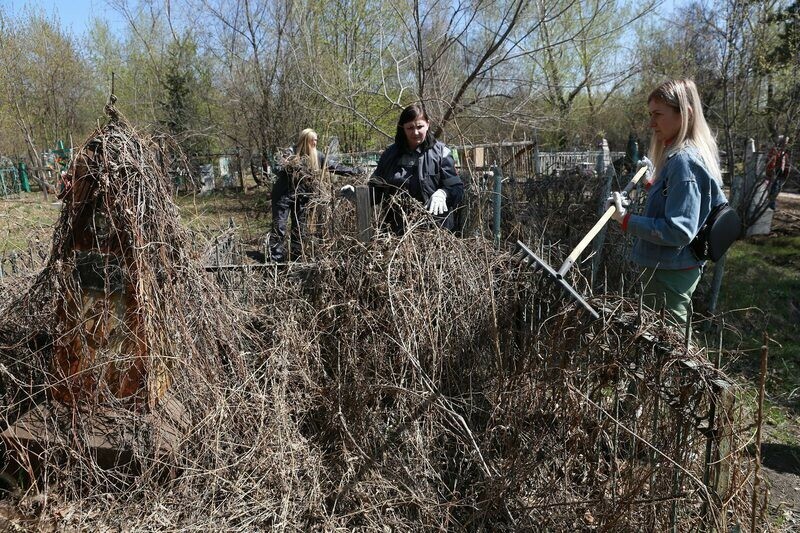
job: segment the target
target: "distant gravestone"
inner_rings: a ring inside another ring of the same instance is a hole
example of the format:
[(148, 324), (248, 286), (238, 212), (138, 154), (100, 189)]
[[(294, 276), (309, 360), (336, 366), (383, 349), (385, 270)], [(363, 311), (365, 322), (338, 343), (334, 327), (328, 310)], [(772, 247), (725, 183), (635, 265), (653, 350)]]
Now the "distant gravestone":
[(199, 167), (202, 186), (201, 189), (201, 193), (209, 193), (215, 189), (213, 166), (210, 164), (206, 164)]
[(224, 188), (231, 188), (235, 187), (234, 177), (230, 171), (230, 159), (227, 157), (220, 157), (219, 162), (219, 167), (220, 175), (222, 182)]
[[(747, 230), (746, 236), (761, 235), (770, 235), (772, 222), (774, 214), (774, 210), (767, 207), (760, 216)], [(763, 182), (758, 184), (751, 204), (750, 209), (754, 210), (763, 205), (767, 202), (769, 191), (767, 184)]]
[(611, 164), (611, 157), (608, 143), (606, 139), (602, 138), (598, 143), (598, 153), (595, 168), (598, 176), (603, 176), (607, 174), (607, 169)]
[(475, 147), (473, 154), (474, 160), (474, 164), (476, 168), (483, 168), (485, 163), (484, 158), (484, 147)]
[(771, 231), (772, 220), (774, 215), (774, 210), (769, 208), (763, 208), (768, 202), (769, 188), (767, 182), (763, 179), (765, 163), (764, 154), (756, 152), (754, 139), (748, 139), (745, 150), (745, 175), (744, 186), (745, 196), (750, 198), (750, 203), (747, 207), (749, 218), (763, 209), (763, 213), (747, 228), (746, 236), (761, 235), (768, 235)]
[[(606, 210), (605, 199), (611, 195), (613, 183), (616, 177), (616, 171), (613, 165), (609, 146), (607, 140), (604, 138), (598, 142), (598, 152), (595, 169), (599, 177), (605, 176), (606, 178), (603, 191), (600, 196), (600, 202), (598, 206), (598, 216), (602, 215)], [(591, 276), (590, 283), (594, 286), (602, 260), (606, 232), (608, 226), (606, 225), (600, 231), (598, 235), (593, 242), (593, 252)]]
[(771, 226), (774, 213), (774, 209), (767, 208), (755, 223), (749, 227), (746, 233), (747, 236), (760, 235), (767, 235), (771, 233)]

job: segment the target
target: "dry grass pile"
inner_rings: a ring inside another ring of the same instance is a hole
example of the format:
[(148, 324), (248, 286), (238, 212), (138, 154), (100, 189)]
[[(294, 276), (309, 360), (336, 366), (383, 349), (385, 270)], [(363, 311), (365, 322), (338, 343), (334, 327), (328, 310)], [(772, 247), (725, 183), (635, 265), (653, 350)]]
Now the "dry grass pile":
[[(544, 242), (558, 243), (569, 248), (575, 247), (603, 214), (600, 210), (611, 190), (621, 190), (630, 176), (616, 176), (611, 179), (603, 175), (598, 176), (595, 172), (576, 169), (571, 171), (550, 175), (543, 175), (523, 181), (510, 182), (503, 185), (502, 235), (512, 241), (519, 239), (527, 243)], [(591, 282), (592, 287), (602, 292), (613, 289), (616, 293), (624, 290), (627, 284), (623, 280), (632, 280), (637, 274), (629, 258), (633, 238), (619, 230), (618, 224), (611, 221), (583, 253), (582, 260), (589, 261), (595, 277)], [(483, 193), (482, 209), (478, 208), (484, 220), (491, 220), (492, 212), (489, 198)], [(636, 195), (640, 199), (633, 203), (631, 209), (637, 213), (643, 208), (646, 197), (642, 188)]]
[[(696, 350), (685, 352), (682, 336), (645, 311), (641, 326), (636, 306), (620, 299), (594, 300), (597, 306), (619, 306), (605, 320), (589, 323), (570, 306), (556, 305), (549, 289), (506, 254), (498, 254), (482, 240), (457, 239), (444, 232), (417, 231), (398, 238), (378, 239), (366, 247), (343, 240), (309, 271), (297, 272), (297, 284), (272, 288), (283, 295), (266, 314), (274, 318), (264, 326), (275, 335), (270, 357), (296, 361), (290, 365), (314, 387), (294, 390), (303, 397), (292, 400), (293, 414), (308, 441), (324, 455), (324, 472), (320, 486), (325, 504), (318, 519), (333, 525), (370, 528), (535, 529), (573, 530), (597, 527), (667, 529), (673, 519), (683, 529), (723, 520), (715, 493), (704, 484), (706, 438), (700, 429), (715, 395), (713, 381), (721, 377)], [(743, 511), (738, 488), (722, 495), (734, 516)]]
[[(593, 300), (606, 311), (603, 320), (590, 322), (507, 253), (497, 253), (485, 239), (459, 239), (448, 233), (419, 227), (400, 237), (381, 235), (365, 246), (336, 225), (351, 221), (347, 205), (328, 199), (328, 213), (340, 212), (339, 222), (319, 220), (322, 231), (314, 263), (276, 268), (277, 275), (235, 273), (242, 298), (231, 299), (188, 253), (162, 174), (145, 141), (120, 122), (112, 122), (87, 142), (97, 166), (87, 162), (90, 191), (65, 204), (48, 265), (25, 296), (6, 301), (0, 331), (6, 416), (10, 421), (34, 403), (51, 405), (48, 445), (30, 473), (31, 489), (8, 497), (8, 520), (23, 527), (215, 530), (510, 530), (666, 530), (673, 522), (681, 531), (741, 516), (741, 479), (720, 495), (706, 488), (704, 473), (706, 438), (698, 428), (707, 415), (719, 375), (697, 350), (684, 351), (682, 338), (652, 315), (617, 297)], [(87, 442), (94, 411), (118, 411), (132, 461), (124, 467), (102, 468)], [(90, 242), (112, 235), (99, 278), (83, 277), (75, 221), (90, 201), (109, 223)], [(177, 438), (166, 454), (159, 445), (159, 419), (174, 422)], [(134, 374), (147, 392), (124, 394), (125, 377)], [(69, 353), (92, 359), (89, 366), (58, 366)], [(89, 314), (83, 292), (94, 278), (92, 299), (101, 306)], [(170, 418), (167, 399), (179, 400), (185, 415)], [(114, 324), (102, 343), (89, 325)]]
[[(82, 505), (107, 492), (138, 483), (136, 476), (156, 480), (203, 460), (211, 448), (218, 448), (209, 432), (214, 410), (246, 376), (243, 353), (246, 342), (239, 314), (231, 310), (223, 290), (206, 283), (203, 267), (188, 254), (187, 244), (154, 143), (132, 130), (122, 118), (116, 117), (90, 136), (71, 166), (73, 181), (54, 232), (50, 257), (45, 267), (24, 293), (7, 292), (0, 330), (5, 423), (10, 425), (35, 405), (46, 405), (45, 410), (34, 410), (42, 450), (32, 448), (13, 436), (6, 439), (6, 464), (18, 463), (13, 475), (34, 482), (34, 488), (47, 495), (57, 486), (57, 497), (69, 500), (84, 498)], [(124, 447), (133, 457), (117, 460), (126, 463), (118, 469), (104, 470), (94, 450), (97, 436), (104, 433), (112, 448)], [(98, 421), (108, 413), (114, 413), (113, 421)]]

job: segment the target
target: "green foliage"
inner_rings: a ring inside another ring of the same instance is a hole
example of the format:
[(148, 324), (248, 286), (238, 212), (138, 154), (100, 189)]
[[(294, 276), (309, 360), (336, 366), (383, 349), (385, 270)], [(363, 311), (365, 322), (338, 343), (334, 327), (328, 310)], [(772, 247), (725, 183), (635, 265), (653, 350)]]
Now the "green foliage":
[[(115, 73), (118, 108), (138, 127), (159, 129), (174, 136), (187, 152), (205, 152), (236, 147), (255, 154), (271, 154), (276, 146), (290, 145), (301, 128), (314, 127), (325, 138), (338, 137), (343, 150), (380, 149), (390, 140), (399, 108), (423, 98), (435, 125), (445, 139), (465, 143), (538, 138), (544, 148), (590, 148), (601, 131), (614, 149), (622, 149), (631, 131), (647, 144), (645, 100), (652, 87), (667, 77), (690, 76), (698, 81), (712, 126), (727, 150), (736, 149), (744, 137), (766, 138), (779, 132), (792, 136), (793, 118), (800, 110), (800, 90), (796, 81), (797, 1), (784, 10), (780, 1), (721, 0), (710, 7), (695, 3), (677, 9), (678, 26), (647, 16), (654, 4), (595, 0), (536, 3), (529, 0), (478, 1), (470, 3), (348, 0), (334, 3), (253, 0), (216, 9), (211, 3), (123, 1), (115, 5), (128, 21), (120, 32), (97, 20), (84, 41), (61, 31), (57, 22), (30, 15), (23, 24), (3, 20), (4, 99), (0, 99), (0, 126), (20, 131), (15, 103), (19, 103), (36, 150), (72, 135), (81, 139), (94, 126), (110, 89), (111, 72)], [(24, 134), (0, 139), (0, 150), (6, 153), (26, 150)]]
[[(772, 341), (770, 348), (770, 365), (772, 372), (768, 386), (775, 394), (785, 397), (796, 387), (800, 373), (800, 331), (797, 327), (800, 316), (800, 237), (787, 237), (754, 238), (736, 243), (729, 253), (723, 286), (720, 297), (719, 308), (730, 311), (729, 323), (733, 324), (743, 337), (744, 348), (756, 354), (761, 344), (761, 331), (767, 331)], [(757, 355), (740, 362), (748, 372), (755, 372), (758, 364)]]
[(769, 59), (772, 64), (779, 67), (783, 67), (790, 66), (796, 63), (798, 55), (800, 51), (800, 2), (796, 1), (787, 7), (778, 11), (769, 17), (769, 22), (775, 23), (779, 24), (781, 28), (778, 37), (778, 42), (769, 53)]
[(190, 116), (193, 111), (190, 101), (196, 80), (191, 69), (187, 67), (185, 56), (191, 54), (193, 50), (183, 51), (187, 48), (193, 48), (191, 42), (185, 47), (176, 42), (169, 44), (165, 72), (163, 79), (165, 98), (161, 102), (163, 116), (161, 121), (171, 135), (179, 135), (184, 133), (188, 130)]
[(33, 14), (25, 21), (16, 21), (2, 17), (0, 11), (0, 95), (0, 122), (4, 127), (4, 135), (0, 137), (0, 149), (4, 154), (15, 155), (27, 154), (34, 160), (37, 153), (45, 148), (55, 146), (59, 139), (69, 145), (73, 133), (87, 131), (93, 123), (96, 114), (91, 108), (102, 102), (86, 64), (86, 59), (74, 37), (63, 30), (57, 21)]
[(162, 92), (158, 114), (160, 125), (177, 140), (184, 152), (188, 154), (209, 152), (215, 147), (212, 138), (204, 134), (205, 123), (213, 124), (213, 118), (203, 111), (209, 95), (214, 93), (202, 58), (198, 54), (197, 45), (193, 36), (188, 32), (183, 38), (172, 41), (167, 46), (161, 78)]

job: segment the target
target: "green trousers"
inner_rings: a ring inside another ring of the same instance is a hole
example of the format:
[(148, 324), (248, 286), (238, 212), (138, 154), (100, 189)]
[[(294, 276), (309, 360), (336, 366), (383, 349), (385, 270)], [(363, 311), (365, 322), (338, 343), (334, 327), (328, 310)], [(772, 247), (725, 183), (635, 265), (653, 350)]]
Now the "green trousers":
[(698, 268), (687, 270), (672, 270), (645, 268), (643, 272), (643, 279), (646, 284), (644, 291), (644, 303), (653, 309), (659, 310), (663, 307), (681, 327), (686, 324), (691, 308), (692, 295), (697, 286), (702, 274), (702, 269)]

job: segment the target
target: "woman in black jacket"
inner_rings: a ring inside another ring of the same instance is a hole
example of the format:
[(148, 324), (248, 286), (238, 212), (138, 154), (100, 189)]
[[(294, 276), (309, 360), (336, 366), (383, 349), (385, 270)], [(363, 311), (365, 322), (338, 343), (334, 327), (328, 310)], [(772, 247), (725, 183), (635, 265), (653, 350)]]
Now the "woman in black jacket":
[(272, 220), (273, 226), (268, 243), (271, 260), (280, 262), (289, 259), (286, 254), (285, 243), (288, 221), (292, 217), (291, 240), (291, 258), (296, 259), (303, 254), (303, 241), (306, 232), (307, 212), (308, 203), (313, 195), (322, 170), (343, 175), (353, 175), (359, 172), (355, 169), (344, 166), (326, 158), (325, 154), (317, 150), (318, 135), (314, 130), (307, 128), (300, 132), (293, 154), (287, 157), (285, 163), (277, 172), (277, 178), (272, 189)]
[[(429, 132), (429, 120), (422, 105), (415, 104), (405, 108), (398, 119), (395, 142), (383, 152), (370, 182), (371, 189), (377, 202), (383, 201), (389, 196), (402, 192), (422, 203), (434, 218), (439, 226), (452, 231), (455, 225), (454, 210), (461, 202), (464, 188), (463, 183), (456, 172), (453, 158), (449, 149)], [(386, 219), (395, 232), (400, 233), (404, 230), (403, 215), (398, 209), (390, 208)]]

